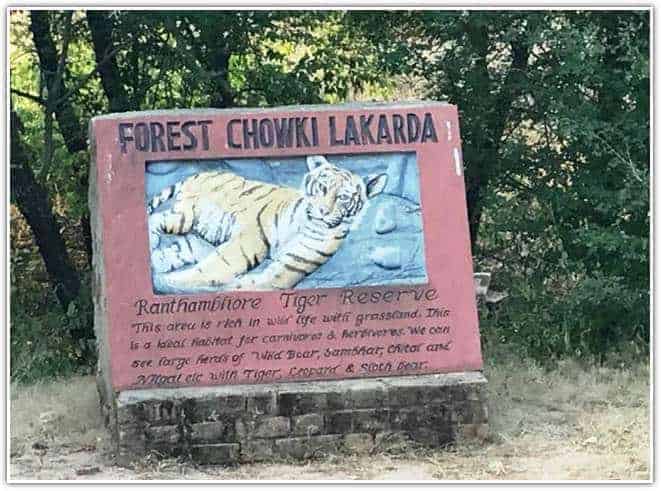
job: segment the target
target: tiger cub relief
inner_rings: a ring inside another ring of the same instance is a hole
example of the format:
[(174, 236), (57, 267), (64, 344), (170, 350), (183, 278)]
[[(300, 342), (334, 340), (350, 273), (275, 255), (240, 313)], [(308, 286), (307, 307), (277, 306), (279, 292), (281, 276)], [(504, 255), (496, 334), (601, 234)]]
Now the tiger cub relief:
[[(229, 171), (208, 171), (193, 175), (162, 191), (148, 203), (150, 242), (155, 287), (160, 291), (183, 292), (247, 289), (254, 290), (291, 289), (330, 259), (340, 247), (365, 208), (368, 200), (382, 192), (387, 184), (387, 174), (371, 175), (364, 179), (354, 173), (331, 164), (323, 156), (308, 156), (307, 161), (308, 171), (303, 177), (300, 189), (274, 185), (246, 179)], [(183, 236), (168, 247), (158, 249), (164, 235)], [(196, 263), (196, 249), (202, 248), (202, 244), (211, 249), (204, 258)], [(264, 268), (255, 268), (268, 258), (272, 261)], [(164, 203), (170, 204), (163, 211), (158, 211)]]

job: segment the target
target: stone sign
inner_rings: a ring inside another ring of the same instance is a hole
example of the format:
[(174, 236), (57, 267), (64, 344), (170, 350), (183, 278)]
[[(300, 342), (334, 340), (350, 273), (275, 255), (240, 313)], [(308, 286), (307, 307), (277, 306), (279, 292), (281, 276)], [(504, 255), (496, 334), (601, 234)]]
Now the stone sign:
[[(94, 155), (90, 183), (95, 273), (95, 323), (99, 345), (100, 390), (112, 423), (125, 435), (116, 407), (128, 404), (134, 417), (129, 419), (142, 442), (163, 442), (149, 433), (159, 418), (171, 427), (166, 441), (191, 442), (187, 425), (214, 422), (206, 417), (196, 423), (188, 420), (195, 411), (181, 401), (209, 400), (210, 394), (280, 394), (314, 386), (323, 394), (320, 381), (381, 378), (411, 376), (429, 386), (428, 374), (473, 372), (482, 368), (456, 106), (438, 103), (413, 103), (401, 105), (357, 105), (259, 109), (171, 111), (116, 114), (94, 118), (89, 133)], [(205, 445), (239, 445), (221, 452), (229, 460), (256, 438), (294, 437), (291, 418), (283, 435), (241, 438), (233, 420), (232, 442), (200, 439), (197, 451), (205, 461)], [(270, 411), (282, 419), (283, 407), (278, 407), (278, 395)], [(156, 413), (144, 409), (158, 397), (171, 403), (152, 405)], [(162, 416), (165, 405), (175, 413)], [(219, 402), (217, 414), (228, 408)], [(485, 380), (468, 377), (476, 385)], [(356, 410), (355, 405), (336, 410)], [(248, 401), (239, 413), (248, 412)]]

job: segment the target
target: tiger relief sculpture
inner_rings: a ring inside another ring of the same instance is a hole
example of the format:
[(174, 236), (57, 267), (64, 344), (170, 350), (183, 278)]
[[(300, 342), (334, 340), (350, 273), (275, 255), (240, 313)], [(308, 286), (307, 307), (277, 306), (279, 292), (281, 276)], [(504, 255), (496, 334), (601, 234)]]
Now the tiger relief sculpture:
[[(354, 173), (331, 164), (323, 156), (308, 156), (307, 160), (308, 172), (304, 175), (299, 189), (250, 180), (228, 171), (208, 171), (193, 175), (163, 190), (147, 203), (153, 268), (155, 254), (164, 252), (157, 250), (164, 234), (185, 237), (169, 247), (176, 251), (168, 251), (175, 260), (157, 274), (160, 287), (170, 291), (184, 292), (246, 289), (251, 290), (291, 289), (330, 259), (340, 247), (369, 200), (383, 191), (387, 182), (387, 174), (371, 175), (364, 179)], [(198, 263), (194, 258), (195, 243), (186, 236), (191, 233), (203, 239), (214, 248)], [(256, 268), (268, 258), (270, 262), (265, 268)]]

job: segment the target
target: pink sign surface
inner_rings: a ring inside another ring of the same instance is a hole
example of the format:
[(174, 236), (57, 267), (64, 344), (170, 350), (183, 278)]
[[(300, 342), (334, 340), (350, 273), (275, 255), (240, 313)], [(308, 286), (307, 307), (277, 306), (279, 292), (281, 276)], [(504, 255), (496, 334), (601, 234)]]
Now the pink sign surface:
[(93, 120), (91, 137), (95, 152), (96, 203), (92, 203), (101, 232), (97, 245), (103, 258), (103, 282), (107, 347), (112, 387), (116, 390), (128, 389), (336, 379), (449, 372), (482, 369), (473, 280), (457, 107), (439, 103), (414, 103), (401, 105), (330, 106), (265, 109), (165, 111), (104, 115)]

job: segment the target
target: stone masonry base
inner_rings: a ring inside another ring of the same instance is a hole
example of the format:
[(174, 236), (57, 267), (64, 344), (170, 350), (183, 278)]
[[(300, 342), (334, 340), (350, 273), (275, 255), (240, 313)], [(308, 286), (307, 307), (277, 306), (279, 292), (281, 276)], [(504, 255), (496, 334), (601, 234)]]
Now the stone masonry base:
[(166, 456), (185, 456), (200, 464), (224, 464), (293, 458), (304, 459), (324, 453), (363, 453), (388, 450), (411, 442), (434, 447), (453, 442), (459, 437), (483, 438), (489, 429), (485, 392), (487, 382), (481, 372), (457, 373), (349, 380), (171, 389), (133, 390), (116, 393), (107, 415), (115, 446), (118, 464), (128, 465), (150, 453)]

